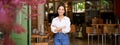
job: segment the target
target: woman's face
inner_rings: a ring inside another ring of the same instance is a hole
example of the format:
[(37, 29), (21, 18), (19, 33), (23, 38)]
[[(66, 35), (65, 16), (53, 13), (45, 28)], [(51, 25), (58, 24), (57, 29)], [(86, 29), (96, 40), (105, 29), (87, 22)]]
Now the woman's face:
[(58, 14), (60, 15), (64, 15), (65, 11), (64, 7), (62, 6), (61, 5), (58, 9)]

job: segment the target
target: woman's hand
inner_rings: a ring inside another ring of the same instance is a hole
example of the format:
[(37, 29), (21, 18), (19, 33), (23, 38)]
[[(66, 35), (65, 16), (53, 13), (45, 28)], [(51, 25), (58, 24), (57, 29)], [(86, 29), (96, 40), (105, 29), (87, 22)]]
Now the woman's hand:
[(62, 28), (56, 28), (55, 31), (58, 32), (62, 32)]
[(58, 32), (62, 32), (62, 29), (67, 27), (64, 26), (62, 27), (56, 28), (56, 30), (54, 31)]
[(62, 32), (62, 29), (65, 28), (66, 28), (66, 26), (58, 27), (54, 25), (51, 25), (56, 28), (55, 31), (56, 32)]

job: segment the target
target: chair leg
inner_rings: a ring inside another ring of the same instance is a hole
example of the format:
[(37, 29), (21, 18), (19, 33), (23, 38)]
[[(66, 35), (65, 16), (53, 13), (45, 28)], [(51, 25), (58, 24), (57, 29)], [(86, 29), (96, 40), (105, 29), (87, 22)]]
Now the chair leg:
[(92, 37), (92, 45), (93, 45), (93, 35)]
[(104, 38), (104, 35), (102, 33), (102, 45), (104, 45), (104, 40), (103, 42)]
[(98, 45), (99, 45), (99, 34), (98, 36)]
[(89, 33), (88, 36), (88, 45), (89, 45), (89, 40), (90, 42), (89, 37)]
[[(103, 34), (102, 37), (102, 45), (106, 45), (106, 34)], [(104, 42), (104, 40), (105, 40), (105, 41)]]
[(115, 33), (115, 45), (117, 45), (116, 37), (117, 35)]
[(106, 45), (106, 33), (105, 35), (105, 45)]

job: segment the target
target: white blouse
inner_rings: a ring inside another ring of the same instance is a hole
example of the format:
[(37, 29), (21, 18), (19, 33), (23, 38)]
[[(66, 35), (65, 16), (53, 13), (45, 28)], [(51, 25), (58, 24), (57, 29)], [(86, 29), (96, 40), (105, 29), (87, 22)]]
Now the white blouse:
[(61, 21), (57, 18), (59, 17), (54, 18), (52, 21), (51, 27), (51, 31), (54, 33), (58, 33), (55, 31), (56, 27), (64, 27), (62, 29), (62, 33), (66, 33), (70, 32), (70, 23), (71, 25), (70, 20), (67, 16), (64, 16), (61, 20)]

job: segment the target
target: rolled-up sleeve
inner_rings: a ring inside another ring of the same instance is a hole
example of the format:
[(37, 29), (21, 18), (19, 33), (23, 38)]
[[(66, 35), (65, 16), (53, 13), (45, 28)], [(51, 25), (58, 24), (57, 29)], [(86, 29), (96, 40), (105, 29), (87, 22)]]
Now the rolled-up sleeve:
[(53, 18), (51, 25), (51, 31), (54, 33), (58, 33), (54, 30), (56, 29), (55, 24), (55, 20)]
[(69, 33), (71, 29), (70, 26), (71, 23), (69, 17), (65, 22), (65, 27), (63, 27), (62, 32), (65, 33)]

